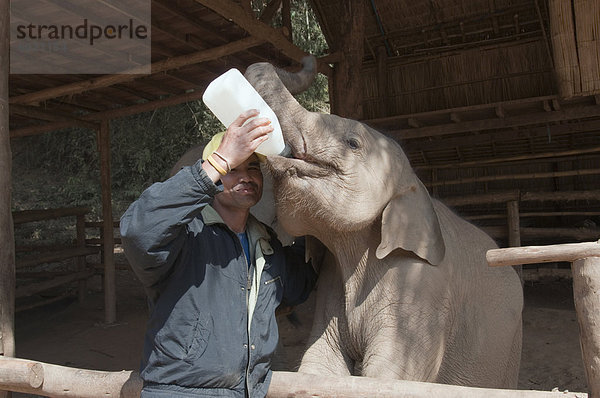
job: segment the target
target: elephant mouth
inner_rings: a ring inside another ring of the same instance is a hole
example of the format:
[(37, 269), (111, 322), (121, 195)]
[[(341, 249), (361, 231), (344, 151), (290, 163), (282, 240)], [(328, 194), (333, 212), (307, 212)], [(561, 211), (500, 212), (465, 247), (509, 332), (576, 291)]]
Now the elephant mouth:
[(327, 176), (331, 174), (331, 166), (323, 163), (314, 158), (309, 155), (305, 155), (301, 158), (295, 156), (287, 157), (277, 155), (275, 156), (269, 156), (267, 162), (268, 167), (274, 178), (279, 180), (291, 178), (317, 178)]

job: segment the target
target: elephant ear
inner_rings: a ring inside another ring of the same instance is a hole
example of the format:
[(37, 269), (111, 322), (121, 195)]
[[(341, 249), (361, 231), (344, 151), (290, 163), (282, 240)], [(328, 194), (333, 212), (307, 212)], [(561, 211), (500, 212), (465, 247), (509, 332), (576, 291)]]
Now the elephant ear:
[(392, 198), (383, 211), (382, 218), (381, 242), (376, 251), (377, 258), (382, 259), (397, 248), (413, 252), (421, 258), (433, 265), (439, 265), (445, 256), (445, 245), (441, 230), (440, 224), (431, 199), (424, 185), (416, 178), (416, 183), (408, 190)]

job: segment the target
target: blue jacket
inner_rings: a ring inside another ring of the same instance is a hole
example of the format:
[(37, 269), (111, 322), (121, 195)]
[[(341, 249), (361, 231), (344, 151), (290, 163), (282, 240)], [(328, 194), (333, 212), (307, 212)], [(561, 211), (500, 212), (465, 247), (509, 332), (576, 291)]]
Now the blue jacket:
[(153, 184), (129, 208), (121, 218), (121, 234), (124, 251), (132, 267), (148, 293), (152, 309), (145, 337), (141, 376), (144, 381), (144, 396), (167, 396), (175, 391), (196, 396), (262, 397), (266, 395), (271, 377), (270, 362), (278, 341), (278, 330), (274, 311), (280, 303), (295, 305), (305, 300), (314, 286), (316, 275), (311, 266), (304, 262), (304, 247), (282, 247), (273, 231), (250, 216), (247, 226), (253, 262), (249, 265), (237, 235), (226, 226), (216, 212), (209, 205), (219, 190), (198, 164), (185, 168), (165, 182)]

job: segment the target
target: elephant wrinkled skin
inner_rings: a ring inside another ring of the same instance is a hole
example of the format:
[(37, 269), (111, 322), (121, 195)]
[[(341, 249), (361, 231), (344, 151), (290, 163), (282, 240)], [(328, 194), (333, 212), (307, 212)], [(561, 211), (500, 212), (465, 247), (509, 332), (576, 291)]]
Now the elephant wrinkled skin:
[[(293, 157), (269, 156), (267, 168), (273, 181), (278, 223), (293, 236), (309, 235), (307, 242), (312, 250), (325, 246), (328, 253), (320, 270), (313, 327), (299, 371), (318, 374), (357, 375), (486, 387), (513, 388), (517, 385), (521, 351), (523, 298), (521, 280), (511, 267), (489, 268), (485, 259), (486, 250), (497, 247), (493, 240), (480, 230), (456, 215), (440, 202), (431, 198), (411, 167), (407, 157), (396, 142), (362, 123), (332, 115), (308, 112), (298, 104), (284, 85), (292, 74), (276, 70), (271, 64), (261, 63), (249, 67), (245, 75), (277, 114)], [(306, 59), (304, 71), (294, 77), (296, 81), (314, 70), (314, 59)]]

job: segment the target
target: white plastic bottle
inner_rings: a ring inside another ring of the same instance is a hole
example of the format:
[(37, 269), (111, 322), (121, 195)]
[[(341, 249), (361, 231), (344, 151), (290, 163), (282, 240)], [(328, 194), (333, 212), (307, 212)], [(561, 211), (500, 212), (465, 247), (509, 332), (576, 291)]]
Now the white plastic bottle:
[(218, 77), (209, 84), (202, 97), (204, 102), (207, 106), (223, 124), (227, 128), (241, 113), (251, 109), (256, 109), (260, 112), (259, 117), (264, 117), (269, 118), (274, 129), (269, 135), (269, 138), (258, 147), (256, 152), (267, 156), (280, 154), (284, 152), (285, 146), (280, 125), (276, 115), (250, 83), (246, 79), (237, 69), (233, 68)]

